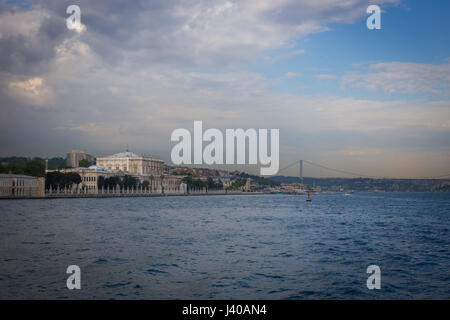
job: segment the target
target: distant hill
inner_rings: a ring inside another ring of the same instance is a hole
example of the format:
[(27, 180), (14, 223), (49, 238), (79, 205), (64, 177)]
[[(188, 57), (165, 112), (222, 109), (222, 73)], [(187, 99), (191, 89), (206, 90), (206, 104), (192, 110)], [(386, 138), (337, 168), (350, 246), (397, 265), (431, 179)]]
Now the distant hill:
[[(383, 179), (361, 178), (319, 178), (305, 177), (303, 181), (309, 187), (319, 187), (323, 190), (334, 191), (338, 191), (342, 190), (349, 191), (372, 191), (395, 192), (450, 192), (450, 179)], [(272, 180), (283, 184), (300, 183), (299, 177), (285, 176), (276, 176), (269, 178)]]
[(270, 179), (279, 183), (287, 184), (296, 183), (300, 183), (300, 179), (299, 177), (285, 176), (274, 176), (270, 178)]
[(272, 186), (270, 187), (276, 186), (280, 184), (279, 182), (271, 178), (266, 178), (258, 176), (248, 174), (244, 172), (237, 174), (238, 177), (246, 179), (249, 178), (263, 186)]
[[(41, 176), (41, 177), (45, 175), (45, 160), (41, 158), (37, 157), (21, 157), (14, 156), (10, 157), (4, 157), (0, 158), (0, 173), (6, 173), (21, 174), (33, 176)], [(60, 169), (66, 167), (66, 162), (64, 158), (60, 157), (49, 158), (48, 165), (49, 163), (49, 169)]]
[(23, 164), (31, 160), (32, 160), (32, 158), (22, 157), (12, 156), (14, 157), (0, 157), (0, 164), (4, 164), (2, 165), (9, 164)]
[[(38, 161), (44, 163), (45, 163), (45, 159), (38, 157), (23, 157), (14, 156), (10, 157), (0, 157), (0, 164), (5, 165), (9, 165), (9, 164), (13, 165), (18, 164), (24, 164), (31, 161)], [(61, 157), (54, 157), (48, 159), (49, 168), (55, 169), (64, 168), (66, 167), (66, 159)]]

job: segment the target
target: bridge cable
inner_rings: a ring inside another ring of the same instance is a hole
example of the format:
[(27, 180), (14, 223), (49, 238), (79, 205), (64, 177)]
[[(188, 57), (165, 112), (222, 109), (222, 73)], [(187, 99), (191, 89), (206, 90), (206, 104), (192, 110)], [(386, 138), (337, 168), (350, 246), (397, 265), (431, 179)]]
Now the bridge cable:
[[(378, 179), (403, 179), (401, 178), (386, 178), (379, 176), (375, 176), (358, 173), (342, 170), (329, 167), (316, 163), (307, 160), (303, 160), (303, 162), (313, 166), (332, 171), (354, 176)], [(441, 175), (424, 177), (404, 178), (405, 179), (413, 179), (417, 180), (436, 179), (447, 177), (450, 177), (450, 173), (449, 173)], [(298, 160), (286, 166), (279, 170), (279, 172), (280, 172), (289, 168), (300, 163), (299, 162)]]

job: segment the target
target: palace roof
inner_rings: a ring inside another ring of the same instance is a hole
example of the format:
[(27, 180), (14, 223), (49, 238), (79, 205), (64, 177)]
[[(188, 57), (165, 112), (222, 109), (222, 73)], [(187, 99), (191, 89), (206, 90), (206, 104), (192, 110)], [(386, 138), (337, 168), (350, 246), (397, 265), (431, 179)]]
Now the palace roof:
[(109, 158), (135, 158), (142, 157), (132, 152), (128, 152), (128, 151), (126, 152), (119, 153), (112, 155), (106, 157)]

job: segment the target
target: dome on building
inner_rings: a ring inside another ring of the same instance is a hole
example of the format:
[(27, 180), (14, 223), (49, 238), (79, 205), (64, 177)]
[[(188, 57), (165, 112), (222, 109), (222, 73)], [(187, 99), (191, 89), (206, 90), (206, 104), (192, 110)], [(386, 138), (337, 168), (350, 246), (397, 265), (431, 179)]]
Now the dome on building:
[(133, 158), (140, 157), (140, 156), (132, 152), (126, 151), (127, 152), (118, 153), (107, 157), (112, 158)]
[(90, 170), (105, 171), (106, 171), (106, 168), (102, 166), (93, 165), (87, 168)]

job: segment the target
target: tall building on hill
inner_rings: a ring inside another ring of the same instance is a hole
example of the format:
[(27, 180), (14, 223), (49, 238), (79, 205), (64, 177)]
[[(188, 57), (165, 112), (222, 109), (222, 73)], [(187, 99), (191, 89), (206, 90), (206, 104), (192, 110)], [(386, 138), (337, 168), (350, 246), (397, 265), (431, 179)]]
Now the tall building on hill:
[(79, 162), (82, 160), (86, 159), (90, 162), (93, 162), (94, 158), (94, 157), (88, 154), (83, 150), (73, 150), (69, 153), (67, 153), (66, 161), (66, 165), (69, 167), (75, 168), (79, 167)]

